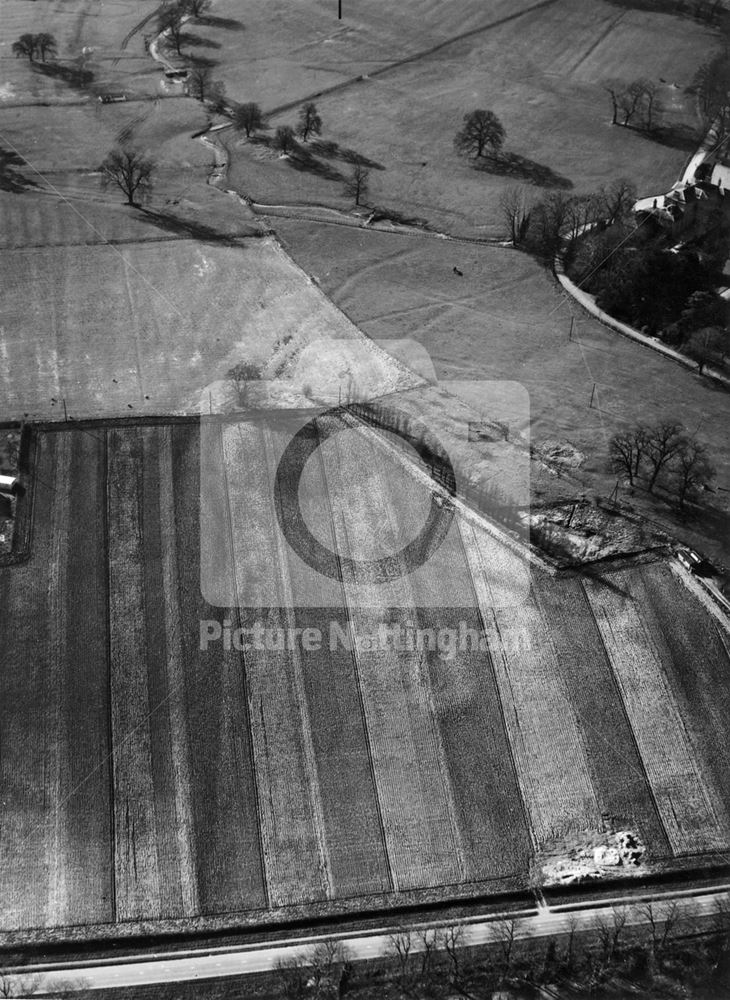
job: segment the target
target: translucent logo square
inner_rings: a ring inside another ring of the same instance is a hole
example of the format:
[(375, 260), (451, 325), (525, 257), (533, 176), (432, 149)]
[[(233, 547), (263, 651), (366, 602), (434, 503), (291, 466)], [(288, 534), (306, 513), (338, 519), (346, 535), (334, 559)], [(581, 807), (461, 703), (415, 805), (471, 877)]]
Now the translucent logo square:
[(346, 392), (330, 377), (324, 399), (309, 391), (306, 405), (275, 409), (255, 404), (263, 397), (260, 384), (237, 395), (247, 402), (227, 414), (201, 416), (201, 495), (200, 499), (201, 593), (209, 605), (226, 608), (447, 607), (510, 607), (523, 603), (529, 591), (530, 575), (526, 542), (529, 531), (529, 400), (522, 385), (504, 382), (444, 382), (423, 378), (412, 388), (380, 399), (353, 386), (352, 370), (346, 372)]

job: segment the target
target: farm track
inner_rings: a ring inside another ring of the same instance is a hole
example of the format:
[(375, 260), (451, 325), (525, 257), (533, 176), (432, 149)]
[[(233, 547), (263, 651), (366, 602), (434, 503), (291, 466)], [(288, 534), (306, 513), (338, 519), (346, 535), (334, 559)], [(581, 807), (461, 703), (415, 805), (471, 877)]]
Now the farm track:
[[(132, 38), (148, 24), (151, 20), (159, 15), (164, 8), (164, 3), (138, 22), (125, 36), (120, 44), (120, 50), (125, 51)], [(116, 67), (121, 57), (116, 57), (111, 65)]]

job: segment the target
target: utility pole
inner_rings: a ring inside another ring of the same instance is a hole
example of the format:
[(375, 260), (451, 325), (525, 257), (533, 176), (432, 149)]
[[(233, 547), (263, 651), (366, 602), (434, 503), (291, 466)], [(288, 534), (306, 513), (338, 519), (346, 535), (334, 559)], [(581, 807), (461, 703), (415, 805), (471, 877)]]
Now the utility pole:
[(596, 387), (596, 383), (594, 382), (591, 396), (589, 404), (589, 408), (593, 408), (593, 402), (595, 394)]
[(342, 20), (342, 0), (338, 0), (338, 19)]
[(571, 341), (574, 328), (574, 318), (575, 317), (571, 316), (570, 324), (569, 337), (569, 341)]
[(63, 404), (64, 414), (64, 418), (65, 422), (68, 422), (67, 408), (65, 398), (62, 399)]

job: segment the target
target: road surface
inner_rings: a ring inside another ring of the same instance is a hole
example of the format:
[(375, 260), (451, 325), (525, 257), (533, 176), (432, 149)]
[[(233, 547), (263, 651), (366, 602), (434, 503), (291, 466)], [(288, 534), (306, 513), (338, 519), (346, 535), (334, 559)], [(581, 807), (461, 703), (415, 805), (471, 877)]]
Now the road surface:
[[(80, 989), (100, 989), (243, 975), (274, 970), (279, 962), (297, 956), (305, 958), (314, 945), (327, 940), (341, 942), (349, 960), (356, 961), (392, 955), (391, 929), (381, 928), (357, 935), (333, 933), (275, 942), (268, 946), (257, 944), (147, 954), (136, 959), (127, 957), (100, 959), (89, 963), (67, 962), (9, 971), (11, 980), (20, 987), (32, 974), (35, 985), (34, 995), (50, 995), (70, 986)], [(641, 907), (651, 900), (654, 904), (654, 915), (660, 919), (664, 908), (674, 901), (686, 916), (712, 918), (718, 911), (718, 905), (730, 908), (730, 885), (724, 884), (708, 888), (607, 899), (600, 902), (561, 904), (499, 915), (477, 916), (463, 922), (460, 943), (466, 947), (498, 942), (506, 919), (515, 920), (515, 938), (538, 938), (591, 929), (599, 918), (610, 919), (611, 906), (626, 907), (626, 926), (634, 926), (648, 921)], [(424, 949), (417, 932), (440, 926), (448, 926), (448, 922), (409, 925), (413, 933), (412, 952)]]

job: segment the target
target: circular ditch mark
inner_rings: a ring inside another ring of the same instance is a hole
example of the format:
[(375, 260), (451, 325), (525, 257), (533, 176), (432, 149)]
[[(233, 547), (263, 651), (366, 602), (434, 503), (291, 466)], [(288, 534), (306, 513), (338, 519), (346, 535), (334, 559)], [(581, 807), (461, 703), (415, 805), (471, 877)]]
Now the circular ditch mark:
[[(279, 526), (289, 545), (305, 563), (322, 575), (339, 581), (345, 572), (353, 574), (359, 583), (380, 584), (390, 582), (410, 573), (425, 563), (443, 543), (454, 516), (454, 508), (432, 493), (428, 515), (418, 536), (395, 553), (376, 559), (355, 559), (335, 552), (317, 539), (306, 524), (299, 500), (299, 485), (306, 463), (326, 440), (351, 426), (342, 421), (339, 409), (332, 409), (312, 419), (292, 437), (282, 455), (277, 468), (274, 491), (275, 508)], [(417, 433), (419, 441), (437, 440), (421, 421), (392, 408), (387, 409), (384, 422), (381, 409), (379, 422), (391, 424), (387, 429), (412, 445), (413, 431)], [(443, 448), (439, 457), (439, 482), (451, 497), (455, 495), (456, 486), (454, 470)], [(409, 425), (411, 432), (407, 439), (397, 428)]]

